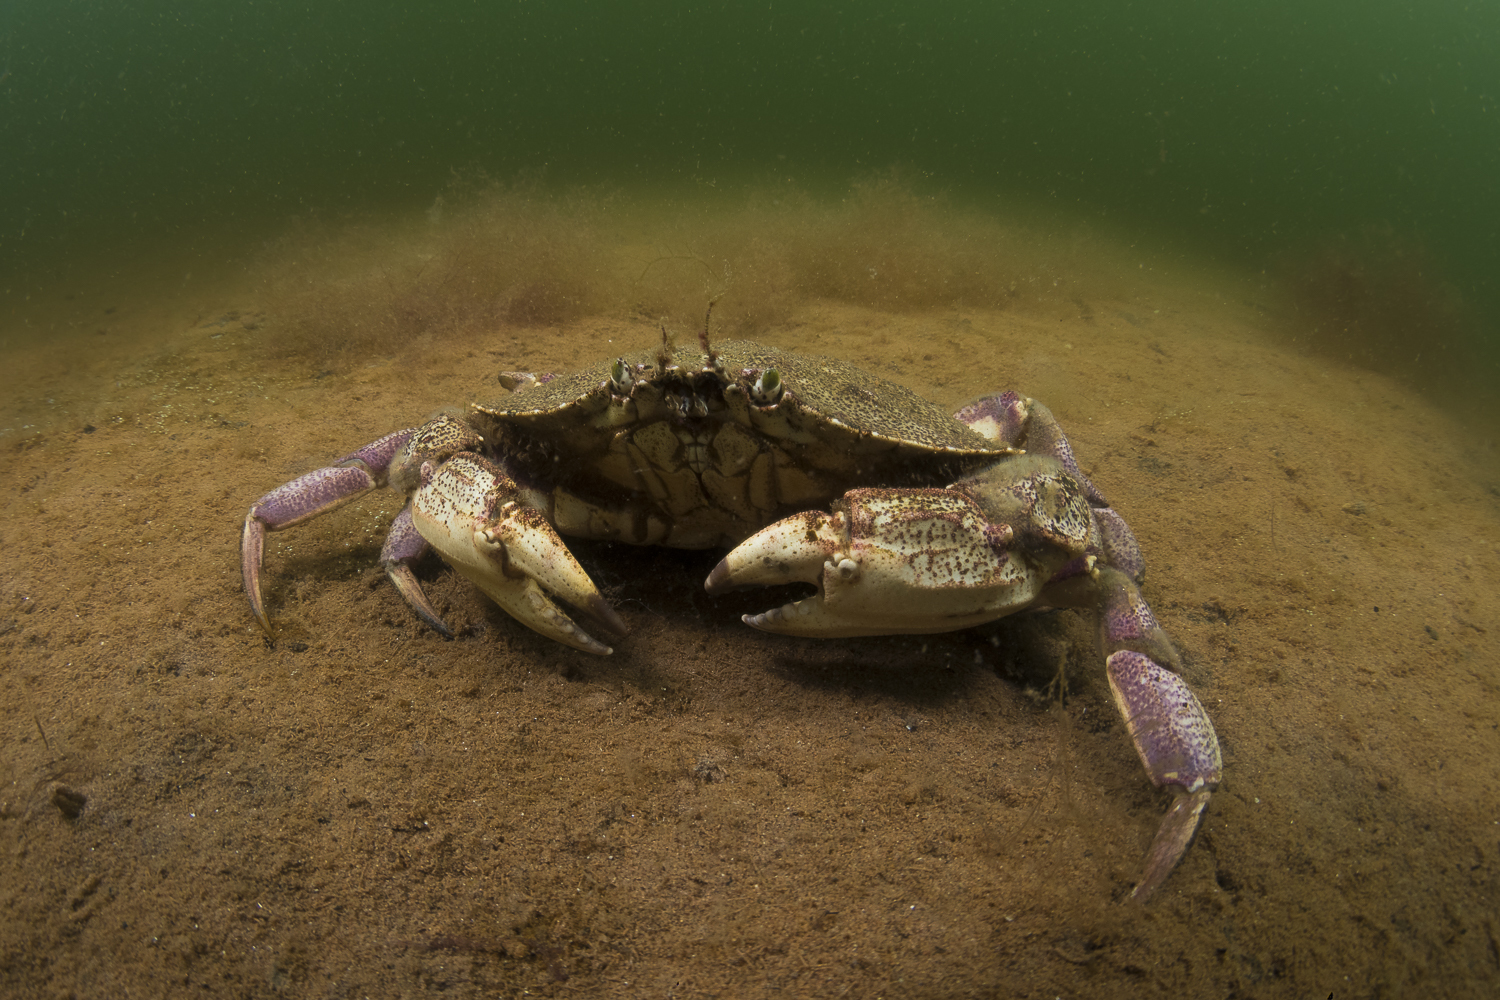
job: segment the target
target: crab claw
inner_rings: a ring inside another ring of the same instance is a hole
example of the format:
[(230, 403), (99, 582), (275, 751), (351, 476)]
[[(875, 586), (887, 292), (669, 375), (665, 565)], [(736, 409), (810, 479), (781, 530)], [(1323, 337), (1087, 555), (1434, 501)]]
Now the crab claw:
[(412, 520), (418, 532), (462, 575), (474, 583), (512, 617), (542, 635), (587, 652), (607, 655), (613, 650), (592, 637), (551, 600), (549, 592), (577, 608), (615, 638), (628, 631), (539, 510), (524, 503), (521, 489), (503, 470), (476, 455), (461, 455), (447, 461), (412, 499)]
[(711, 594), (735, 587), (805, 582), (820, 586), (813, 596), (743, 619), (746, 624), (767, 631), (800, 636), (832, 637), (945, 632), (992, 620), (1034, 598), (1041, 580), (1007, 549), (1012, 536), (1010, 527), (992, 525), (974, 500), (957, 491), (941, 489), (871, 489), (851, 491), (831, 505), (831, 513), (807, 512), (778, 521), (742, 542), (715, 567), (704, 584)]

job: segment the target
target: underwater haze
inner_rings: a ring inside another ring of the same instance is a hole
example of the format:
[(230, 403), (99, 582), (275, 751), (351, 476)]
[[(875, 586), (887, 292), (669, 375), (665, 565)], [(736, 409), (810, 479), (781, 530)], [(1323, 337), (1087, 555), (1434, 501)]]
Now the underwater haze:
[(549, 181), (677, 190), (785, 176), (812, 190), (837, 190), (858, 174), (898, 166), (980, 207), (1012, 206), (1099, 219), (1213, 257), (1260, 267), (1279, 253), (1378, 230), (1418, 252), (1494, 332), (1500, 288), (1500, 9), (1488, 4), (1324, 3), (673, 3), (270, 3), (221, 5), (36, 3), (11, 3), (0, 27), (0, 257), (11, 269), (163, 232), (222, 240), (306, 212), (428, 203), (455, 170), (481, 170), (500, 178), (542, 173)]

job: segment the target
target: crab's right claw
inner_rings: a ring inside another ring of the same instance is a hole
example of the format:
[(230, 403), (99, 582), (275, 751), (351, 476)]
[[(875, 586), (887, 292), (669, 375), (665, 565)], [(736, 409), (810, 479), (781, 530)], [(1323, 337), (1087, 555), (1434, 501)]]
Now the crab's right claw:
[(474, 583), (516, 620), (543, 635), (586, 652), (609, 655), (611, 648), (593, 638), (551, 599), (549, 592), (581, 611), (612, 638), (621, 637), (628, 631), (540, 511), (526, 504), (516, 483), (501, 469), (476, 455), (460, 455), (444, 464), (412, 500), (412, 520), (418, 532), (462, 575)]
[(832, 513), (811, 511), (781, 520), (745, 540), (721, 561), (706, 580), (706, 590), (715, 594), (735, 587), (803, 582), (819, 585), (815, 595), (742, 620), (764, 631), (812, 637), (831, 637), (946, 632), (990, 621), (1034, 597), (1040, 580), (1006, 550), (1012, 536), (1009, 527), (991, 525), (977, 503), (958, 491), (942, 489), (852, 490), (832, 505)]

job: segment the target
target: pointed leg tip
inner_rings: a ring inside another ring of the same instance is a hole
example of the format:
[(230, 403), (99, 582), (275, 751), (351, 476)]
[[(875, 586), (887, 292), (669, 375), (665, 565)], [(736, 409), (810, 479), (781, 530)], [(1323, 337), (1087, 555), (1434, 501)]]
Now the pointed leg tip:
[(257, 575), (247, 572), (245, 576), (244, 585), (252, 616), (262, 631), (268, 639), (274, 638), (272, 625), (260, 591), (259, 580)]
[(454, 633), (433, 608), (410, 567), (405, 561), (389, 561), (384, 566), (388, 578), (398, 593), (423, 623), (446, 639), (454, 639)]
[(1129, 898), (1137, 902), (1145, 903), (1171, 874), (1191, 844), (1212, 794), (1210, 789), (1202, 788), (1195, 792), (1179, 795), (1162, 820), (1147, 856), (1145, 868), (1141, 881), (1131, 892)]
[(727, 558), (721, 560), (710, 573), (706, 579), (704, 585), (705, 589), (709, 594), (718, 595), (732, 589), (733, 585), (731, 581), (732, 573)]
[(418, 617), (432, 630), (447, 640), (452, 640), (456, 637), (454, 632), (443, 619), (434, 615), (425, 614), (418, 610)]
[(266, 643), (274, 646), (276, 639), (274, 631), (268, 618), (262, 614), (257, 613), (252, 616), (255, 618), (256, 628), (260, 633), (262, 638)]
[(241, 547), (242, 567), (242, 583), (252, 614), (269, 640), (272, 636), (271, 624), (264, 606), (260, 584), (260, 573), (263, 554), (265, 527), (252, 511), (246, 518), (242, 533)]

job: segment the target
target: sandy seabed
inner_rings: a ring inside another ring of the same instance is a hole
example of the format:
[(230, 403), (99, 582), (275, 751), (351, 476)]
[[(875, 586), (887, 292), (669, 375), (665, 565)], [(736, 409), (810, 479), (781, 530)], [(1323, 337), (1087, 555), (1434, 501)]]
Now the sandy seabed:
[[(418, 573), (458, 638), (446, 642), (415, 620), (374, 564), (399, 496), (379, 493), (267, 542), (266, 585), (277, 641), (268, 644), (250, 616), (240, 582), (238, 535), (248, 504), (271, 488), (441, 407), (494, 395), (498, 369), (555, 370), (656, 342), (655, 326), (621, 312), (432, 343), (335, 365), (263, 348), (280, 319), (251, 293), (59, 303), (47, 337), (9, 331), (0, 443), (0, 989), (7, 996), (543, 996), (1490, 997), (1500, 976), (1500, 662), (1496, 646), (1500, 505), (1493, 440), (1384, 378), (1297, 354), (1257, 301), (1190, 286), (1068, 299), (1046, 308), (890, 311), (813, 298), (758, 334), (786, 349), (843, 357), (949, 405), (1005, 387), (1048, 401), (1068, 431), (1083, 468), (1131, 523), (1149, 558), (1145, 594), (1184, 655), (1184, 674), (1216, 722), (1226, 775), (1187, 858), (1149, 906), (1125, 900), (1170, 794), (1151, 788), (1112, 704), (1088, 618), (1075, 612), (1023, 617), (948, 635), (818, 642), (757, 634), (738, 620), (785, 598), (755, 592), (710, 599), (700, 585), (718, 555), (579, 543), (575, 551), (633, 631), (608, 659), (567, 650), (516, 625), (435, 559)], [(47, 312), (32, 310), (26, 330), (48, 330)]]

